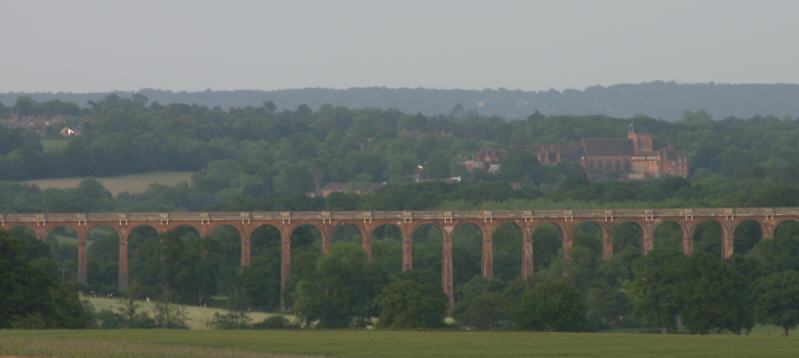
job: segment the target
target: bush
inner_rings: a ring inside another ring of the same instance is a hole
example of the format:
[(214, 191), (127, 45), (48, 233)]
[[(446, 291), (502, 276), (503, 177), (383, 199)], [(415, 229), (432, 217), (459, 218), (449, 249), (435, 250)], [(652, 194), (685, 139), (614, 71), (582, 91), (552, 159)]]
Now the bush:
[(581, 295), (579, 291), (567, 282), (562, 280), (557, 281), (543, 280), (534, 283), (533, 287), (525, 291), (517, 307), (516, 320), (519, 327), (523, 329), (562, 331), (583, 331), (587, 325), (586, 308)]
[(296, 325), (282, 315), (275, 315), (267, 318), (262, 321), (257, 323), (252, 326), (252, 328), (257, 329), (294, 329), (298, 328)]
[(466, 307), (464, 311), (458, 318), (458, 322), (467, 327), (472, 327), (485, 330), (508, 328), (511, 324), (511, 312), (512, 304), (505, 296), (497, 292), (483, 292), (472, 300)]
[(423, 285), (414, 281), (407, 280), (391, 284), (385, 287), (378, 300), (381, 310), (379, 327), (409, 329), (442, 327), (446, 311), (446, 297), (434, 285)]
[(113, 329), (126, 328), (128, 323), (126, 319), (123, 315), (116, 313), (110, 310), (105, 309), (100, 311), (95, 314), (95, 318), (97, 322), (98, 327), (102, 329)]
[(224, 314), (214, 313), (211, 323), (211, 327), (214, 329), (228, 330), (237, 329), (246, 329), (250, 328), (250, 323), (251, 319), (244, 311), (229, 311)]

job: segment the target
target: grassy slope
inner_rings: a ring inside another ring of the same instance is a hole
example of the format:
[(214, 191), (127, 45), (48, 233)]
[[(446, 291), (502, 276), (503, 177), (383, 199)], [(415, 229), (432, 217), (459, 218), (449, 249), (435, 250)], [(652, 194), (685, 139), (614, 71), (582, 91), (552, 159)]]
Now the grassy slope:
[[(189, 182), (194, 172), (153, 172), (155, 173), (137, 174), (113, 177), (97, 178), (105, 187), (109, 191), (114, 195), (116, 195), (122, 192), (139, 193), (144, 192), (150, 184), (155, 183), (171, 186), (184, 182)], [(27, 183), (36, 185), (43, 189), (48, 188), (73, 188), (77, 186), (83, 178), (57, 178), (53, 179), (44, 179), (25, 181)]]
[[(84, 340), (88, 342), (106, 342), (110, 345), (124, 344), (137, 344), (145, 346), (173, 345), (177, 347), (202, 346), (217, 349), (239, 349), (249, 351), (298, 354), (329, 355), (344, 357), (486, 357), (490, 356), (513, 357), (547, 356), (648, 357), (748, 357), (766, 356), (773, 357), (794, 357), (799, 355), (799, 340), (795, 337), (764, 336), (621, 334), (585, 333), (581, 334), (559, 333), (497, 332), (393, 331), (346, 330), (324, 331), (179, 331), (135, 330), (95, 331), (3, 331), (5, 338), (0, 338), (0, 352), (9, 353), (16, 352), (7, 344), (14, 339), (35, 339), (38, 346), (57, 345)], [(87, 348), (86, 356), (97, 356), (98, 351)]]
[[(208, 324), (216, 312), (224, 314), (224, 310), (216, 308), (206, 308), (197, 306), (181, 305), (185, 310), (187, 317), (187, 323), (192, 330), (202, 330), (209, 329)], [(107, 309), (114, 310), (123, 304), (119, 299), (115, 299), (100, 297), (89, 297), (85, 296), (81, 298), (89, 300), (94, 307), (96, 311)], [(140, 310), (146, 310), (151, 316), (155, 314), (155, 302), (137, 301)], [(251, 312), (249, 315), (253, 323), (262, 321), (273, 314), (262, 312)]]

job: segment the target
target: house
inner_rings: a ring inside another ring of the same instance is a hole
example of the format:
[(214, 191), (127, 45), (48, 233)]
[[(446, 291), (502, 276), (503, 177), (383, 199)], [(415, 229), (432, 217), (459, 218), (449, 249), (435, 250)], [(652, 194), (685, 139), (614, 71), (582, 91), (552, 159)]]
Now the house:
[(486, 149), (473, 154), (470, 159), (464, 160), (460, 163), (469, 171), (476, 170), (485, 170), (493, 173), (499, 170), (499, 163), (508, 153), (508, 151), (504, 149), (497, 149), (494, 148), (490, 149)]
[(78, 136), (79, 134), (80, 133), (66, 126), (59, 131), (59, 134), (63, 137), (69, 137)]

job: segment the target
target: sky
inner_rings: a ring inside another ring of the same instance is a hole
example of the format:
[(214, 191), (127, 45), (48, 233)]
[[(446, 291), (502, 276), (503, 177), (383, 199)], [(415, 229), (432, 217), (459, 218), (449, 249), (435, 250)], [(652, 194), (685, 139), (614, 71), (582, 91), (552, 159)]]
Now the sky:
[(682, 82), (759, 83), (799, 83), (799, 0), (559, 0), (545, 1), (395, 0), (276, 1), (138, 0), (0, 0), (0, 91), (60, 91), (83, 92), (152, 88), (174, 90), (278, 89), (312, 87), (343, 88), (373, 86), (482, 89), (499, 88), (530, 90), (560, 89), (661, 80)]

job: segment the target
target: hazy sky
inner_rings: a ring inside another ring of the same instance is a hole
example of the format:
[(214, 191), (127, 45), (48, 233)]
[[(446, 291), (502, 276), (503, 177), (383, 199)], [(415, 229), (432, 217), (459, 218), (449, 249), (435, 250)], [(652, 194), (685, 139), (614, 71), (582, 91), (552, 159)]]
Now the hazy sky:
[(388, 86), (393, 87), (550, 89), (583, 88), (590, 85), (665, 80), (684, 82), (799, 82), (799, 1), (757, 0), (627, 0), (543, 1), (329, 0), (325, 1), (85, 0), (0, 0), (0, 91), (96, 91), (153, 88), (180, 90), (229, 89), (272, 89), (306, 87)]

